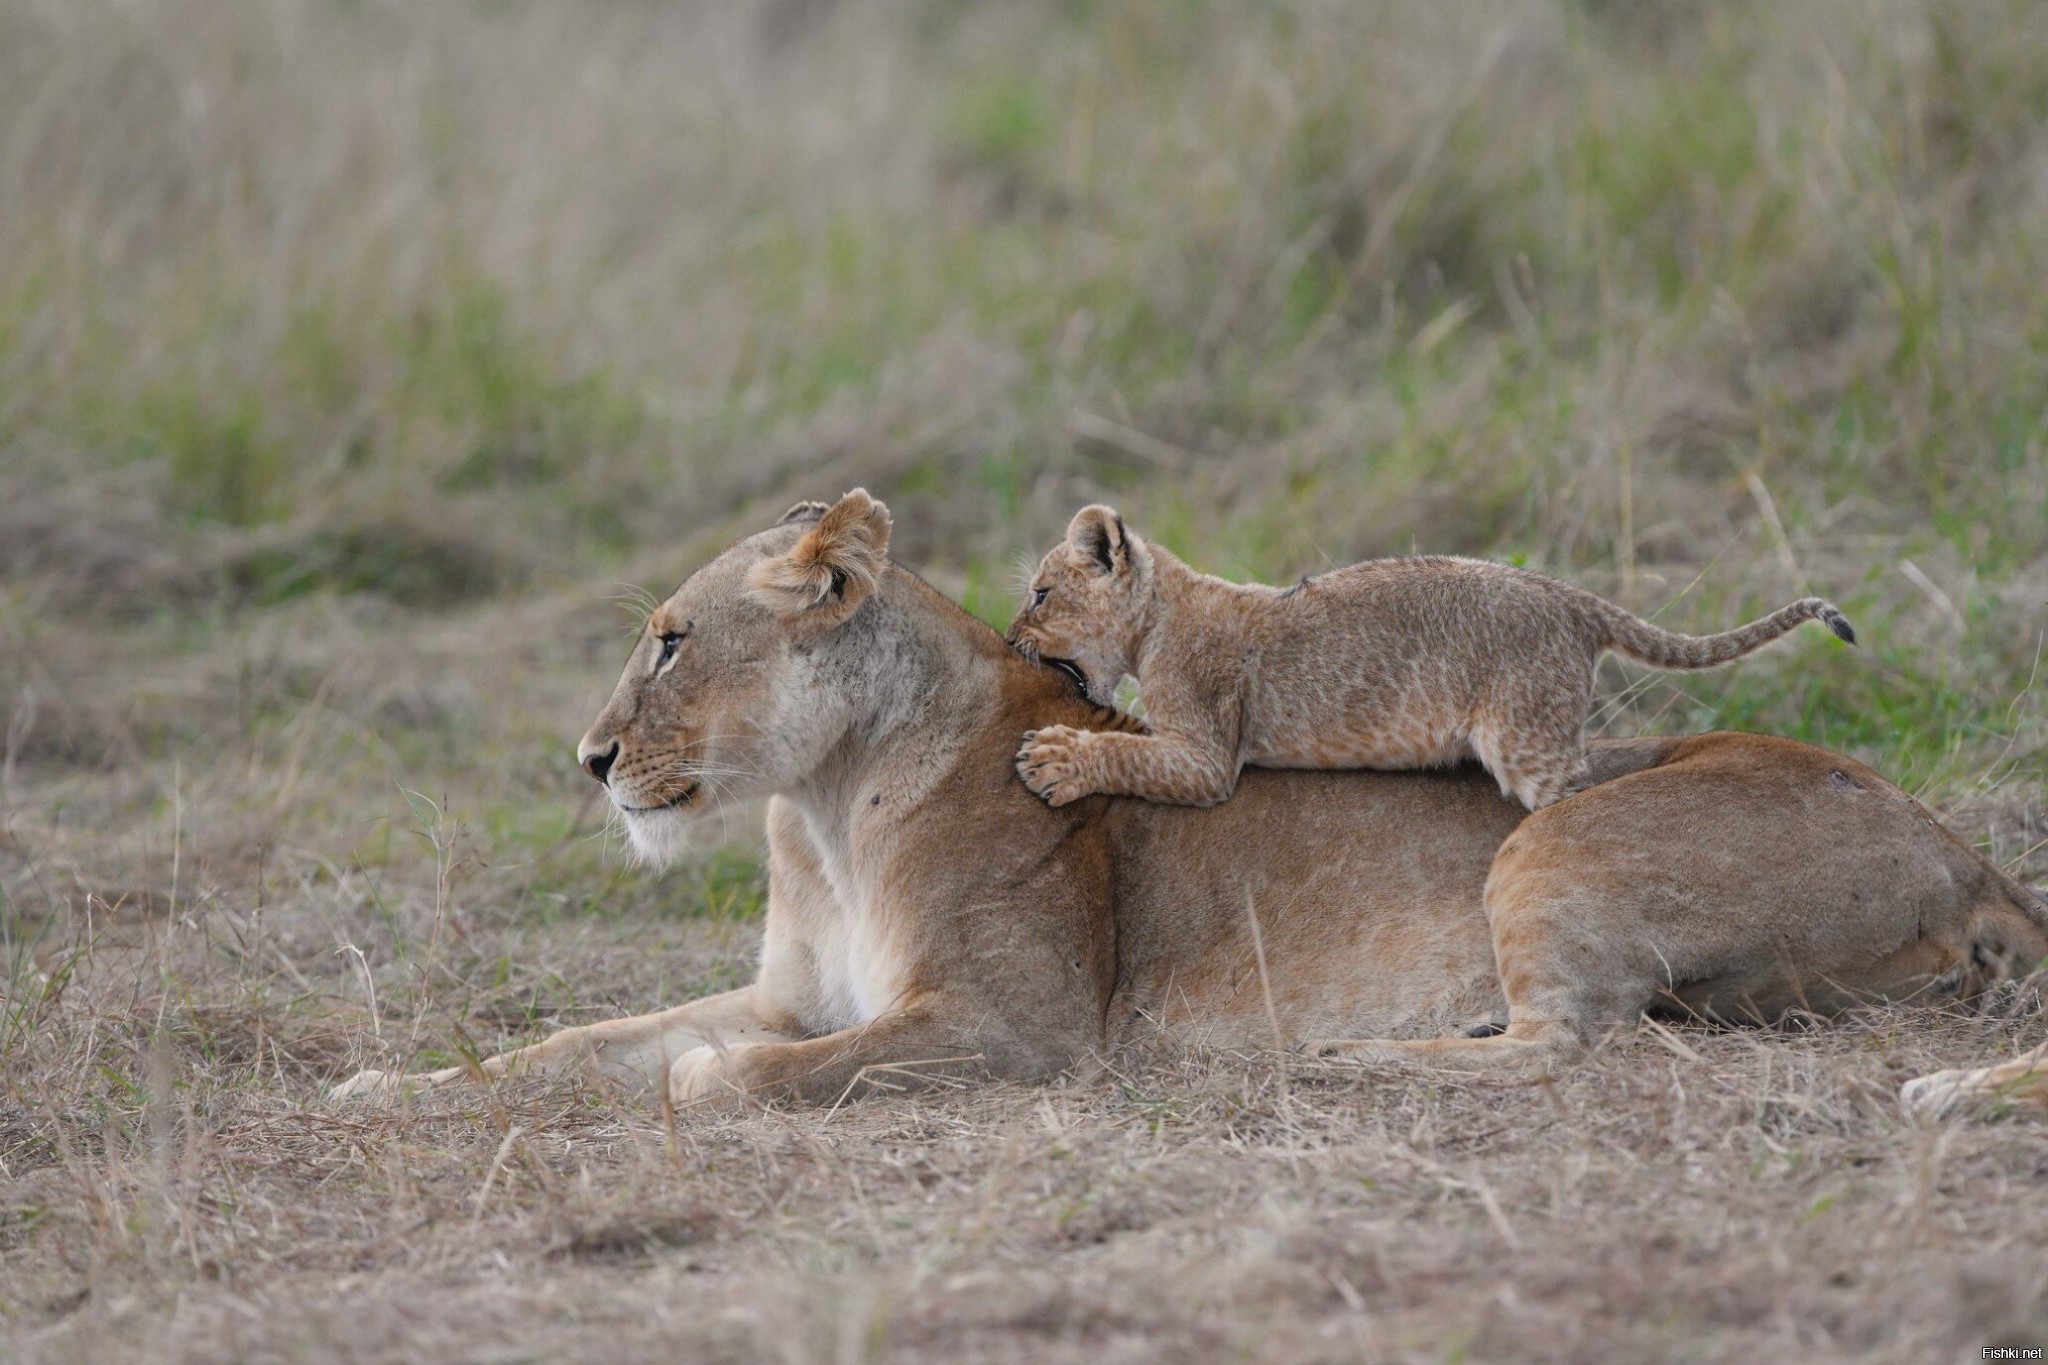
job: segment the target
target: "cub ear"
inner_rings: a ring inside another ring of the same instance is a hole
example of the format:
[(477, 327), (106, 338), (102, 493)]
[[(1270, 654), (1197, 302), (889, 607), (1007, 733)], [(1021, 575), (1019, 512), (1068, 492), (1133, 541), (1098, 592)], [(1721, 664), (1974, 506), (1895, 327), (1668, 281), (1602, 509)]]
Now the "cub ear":
[(862, 489), (854, 489), (821, 513), (789, 552), (760, 561), (751, 571), (748, 582), (756, 599), (780, 617), (806, 617), (823, 625), (837, 625), (848, 618), (876, 585), (884, 563), (892, 524), (887, 508)]
[(1098, 571), (1105, 574), (1129, 572), (1131, 565), (1130, 540), (1122, 518), (1113, 508), (1099, 504), (1085, 507), (1074, 516), (1067, 531), (1067, 543), (1076, 554)]

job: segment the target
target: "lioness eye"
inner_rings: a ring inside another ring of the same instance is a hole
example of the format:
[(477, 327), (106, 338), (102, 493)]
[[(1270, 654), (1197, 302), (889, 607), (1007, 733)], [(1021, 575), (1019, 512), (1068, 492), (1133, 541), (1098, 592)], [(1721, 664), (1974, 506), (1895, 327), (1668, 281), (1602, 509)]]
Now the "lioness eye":
[(1036, 607), (1044, 604), (1048, 597), (1050, 589), (1042, 586), (1033, 590), (1032, 606)]
[(666, 666), (674, 657), (684, 634), (676, 632), (665, 632), (659, 638), (661, 648), (657, 662), (657, 669)]

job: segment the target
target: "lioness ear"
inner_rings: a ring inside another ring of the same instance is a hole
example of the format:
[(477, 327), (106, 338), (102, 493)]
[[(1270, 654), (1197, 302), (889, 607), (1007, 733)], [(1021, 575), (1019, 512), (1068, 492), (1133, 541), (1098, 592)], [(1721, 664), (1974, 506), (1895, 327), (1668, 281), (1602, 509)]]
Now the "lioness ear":
[(1130, 567), (1130, 542), (1122, 518), (1114, 509), (1104, 505), (1089, 505), (1076, 514), (1070, 523), (1067, 534), (1067, 542), (1075, 552), (1103, 573), (1127, 572)]
[(795, 504), (777, 519), (776, 525), (786, 524), (794, 521), (819, 519), (828, 510), (830, 505), (820, 501), (803, 501)]
[(755, 598), (783, 617), (807, 616), (823, 625), (836, 625), (849, 617), (875, 586), (885, 560), (892, 522), (887, 508), (862, 489), (854, 489), (824, 511), (788, 552), (762, 561), (752, 569), (749, 582)]

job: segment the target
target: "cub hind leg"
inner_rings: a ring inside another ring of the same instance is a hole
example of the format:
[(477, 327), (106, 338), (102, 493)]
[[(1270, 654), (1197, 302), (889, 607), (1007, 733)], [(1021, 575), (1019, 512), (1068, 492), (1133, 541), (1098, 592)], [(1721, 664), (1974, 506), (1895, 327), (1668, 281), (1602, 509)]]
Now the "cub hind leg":
[(1590, 772), (1585, 749), (1584, 722), (1590, 703), (1590, 686), (1567, 697), (1542, 699), (1512, 698), (1505, 704), (1492, 704), (1473, 727), (1471, 746), (1475, 755), (1499, 783), (1503, 794), (1513, 797), (1531, 811), (1540, 810), (1589, 785)]

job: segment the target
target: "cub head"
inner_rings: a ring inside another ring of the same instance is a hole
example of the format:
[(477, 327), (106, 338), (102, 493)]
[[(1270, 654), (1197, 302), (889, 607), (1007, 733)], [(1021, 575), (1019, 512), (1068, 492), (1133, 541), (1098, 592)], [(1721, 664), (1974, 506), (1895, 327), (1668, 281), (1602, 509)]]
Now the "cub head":
[(578, 746), (578, 761), (607, 791), (638, 854), (660, 862), (683, 850), (692, 817), (712, 809), (786, 789), (813, 772), (850, 723), (844, 667), (831, 657), (860, 626), (863, 606), (874, 596), (884, 574), (891, 523), (886, 507), (858, 488), (833, 504), (805, 503), (791, 509), (774, 527), (732, 545), (693, 575), (649, 618), (611, 698)]
[(1075, 514), (1063, 542), (1044, 557), (1005, 638), (1026, 657), (1064, 670), (1075, 678), (1092, 703), (1110, 707), (1120, 679), (1132, 670), (1150, 616), (1153, 580), (1151, 552), (1110, 506), (1092, 505)]

